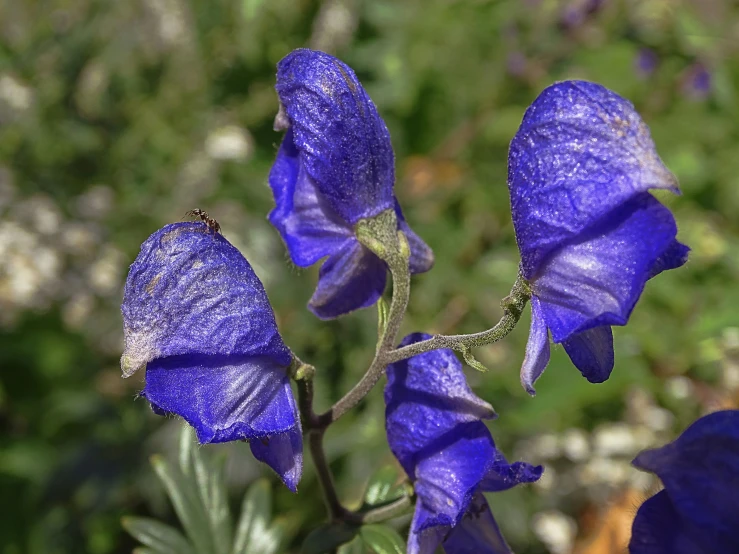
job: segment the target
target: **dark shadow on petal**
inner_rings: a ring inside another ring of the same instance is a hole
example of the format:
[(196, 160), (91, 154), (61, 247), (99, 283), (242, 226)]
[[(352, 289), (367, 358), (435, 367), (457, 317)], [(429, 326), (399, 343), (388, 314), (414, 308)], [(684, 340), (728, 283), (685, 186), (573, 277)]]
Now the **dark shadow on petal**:
[(573, 363), (587, 380), (593, 383), (601, 383), (608, 379), (614, 367), (614, 353), (612, 329), (608, 326), (601, 326), (574, 335), (563, 343), (565, 350)]
[(332, 319), (358, 309), (368, 307), (376, 303), (383, 292), (386, 284), (387, 274), (386, 265), (379, 258), (364, 247), (355, 239), (350, 239), (345, 244), (343, 249), (326, 260), (320, 269), (318, 285), (309, 303), (309, 309), (321, 319)]

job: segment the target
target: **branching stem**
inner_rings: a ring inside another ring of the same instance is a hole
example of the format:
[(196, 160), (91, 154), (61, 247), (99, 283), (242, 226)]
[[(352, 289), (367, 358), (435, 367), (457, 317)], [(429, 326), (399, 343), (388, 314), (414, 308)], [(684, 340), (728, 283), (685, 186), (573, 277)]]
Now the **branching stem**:
[(483, 332), (461, 335), (436, 335), (429, 339), (398, 348), (394, 348), (410, 295), (409, 245), (404, 235), (398, 231), (394, 210), (389, 210), (372, 219), (360, 221), (355, 228), (357, 239), (386, 263), (391, 273), (393, 286), (391, 303), (387, 314), (382, 314), (376, 353), (367, 371), (355, 386), (326, 412), (316, 415), (313, 406), (313, 378), (316, 370), (294, 355), (289, 371), (298, 388), (298, 404), (310, 451), (331, 520), (357, 524), (375, 523), (403, 514), (411, 505), (411, 496), (406, 495), (387, 504), (364, 511), (351, 511), (346, 509), (339, 500), (323, 446), (323, 437), (328, 427), (361, 402), (377, 383), (389, 364), (440, 348), (447, 348), (461, 352), (468, 363), (479, 370), (483, 367), (471, 354), (470, 349), (497, 342), (511, 332), (519, 320), (531, 293), (528, 283), (519, 275), (510, 293), (501, 303), (504, 314), (495, 326)]

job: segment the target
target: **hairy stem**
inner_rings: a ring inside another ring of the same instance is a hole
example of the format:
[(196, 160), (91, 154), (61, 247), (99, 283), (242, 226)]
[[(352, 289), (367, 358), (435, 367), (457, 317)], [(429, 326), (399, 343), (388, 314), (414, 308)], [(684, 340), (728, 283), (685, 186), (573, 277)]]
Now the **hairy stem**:
[(385, 353), (382, 361), (387, 364), (399, 361), (423, 353), (442, 348), (447, 348), (464, 353), (468, 353), (470, 348), (479, 347), (499, 341), (510, 333), (515, 327), (518, 322), (527, 303), (531, 296), (531, 291), (527, 282), (519, 275), (509, 295), (502, 300), (503, 315), (498, 323), (490, 329), (478, 333), (459, 335), (436, 335), (429, 339), (395, 349)]
[(387, 365), (386, 354), (392, 350), (394, 344), (407, 307), (410, 294), (410, 275), (407, 257), (396, 256), (390, 259), (388, 263), (393, 281), (393, 289), (391, 302), (384, 331), (381, 335), (375, 356), (368, 369), (359, 382), (327, 411), (318, 416), (318, 425), (324, 428), (337, 420), (354, 407), (365, 397), (381, 378)]

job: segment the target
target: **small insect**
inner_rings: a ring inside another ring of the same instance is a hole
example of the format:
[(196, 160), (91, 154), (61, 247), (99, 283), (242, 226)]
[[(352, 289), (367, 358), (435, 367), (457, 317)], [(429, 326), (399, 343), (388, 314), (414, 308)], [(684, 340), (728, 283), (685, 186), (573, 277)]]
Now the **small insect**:
[(200, 218), (201, 221), (205, 223), (208, 229), (212, 231), (214, 235), (221, 232), (221, 228), (219, 223), (215, 219), (210, 217), (206, 211), (199, 209), (194, 209), (189, 211), (184, 215), (188, 216)]

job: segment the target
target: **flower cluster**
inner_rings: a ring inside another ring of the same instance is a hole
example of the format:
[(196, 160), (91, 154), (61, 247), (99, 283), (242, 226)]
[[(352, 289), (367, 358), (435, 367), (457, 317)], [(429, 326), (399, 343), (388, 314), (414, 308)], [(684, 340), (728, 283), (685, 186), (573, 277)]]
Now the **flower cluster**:
[[(532, 323), (520, 380), (529, 392), (549, 361), (549, 334), (590, 382), (606, 381), (614, 365), (612, 325), (625, 325), (648, 279), (686, 262), (688, 248), (677, 241), (673, 214), (648, 192), (653, 188), (678, 192), (676, 181), (660, 160), (645, 124), (628, 101), (594, 83), (567, 81), (546, 88), (527, 111), (510, 148), (508, 181), (514, 227), (521, 255), (522, 308), (530, 294)], [(124, 377), (146, 368), (146, 384), (141, 394), (158, 414), (177, 414), (194, 427), (201, 443), (247, 440), (255, 457), (271, 466), (294, 492), (302, 473), (302, 428), (289, 380), (299, 364), (280, 336), (266, 293), (248, 262), (211, 224), (173, 223), (154, 233), (144, 244), (129, 273), (122, 304), (126, 348), (121, 360)], [(299, 49), (279, 62), (276, 87), (280, 103), (274, 129), (286, 131), (269, 177), (276, 204), (268, 219), (280, 233), (294, 263), (305, 268), (325, 258), (309, 309), (322, 320), (374, 304), (384, 292), (388, 267), (385, 259), (360, 236), (364, 224), (390, 221), (388, 230), (408, 261), (407, 274), (429, 271), (434, 261), (430, 248), (408, 227), (394, 194), (394, 157), (388, 130), (351, 68), (326, 53)], [(432, 554), (440, 545), (448, 554), (472, 552), (500, 554), (510, 553), (484, 495), (538, 480), (543, 468), (523, 462), (508, 463), (496, 446), (485, 422), (495, 417), (492, 407), (470, 390), (458, 359), (451, 350), (428, 348), (388, 366), (385, 392), (387, 440), (413, 486), (417, 500), (408, 543), (409, 554)], [(699, 534), (703, 518), (728, 509), (732, 497), (692, 470), (736, 471), (737, 437), (736, 416), (717, 416), (688, 430), (675, 444), (639, 456), (635, 464), (660, 475), (667, 488), (640, 509), (632, 545), (634, 554), (680, 551), (641, 548), (655, 542), (691, 540), (705, 549), (686, 552), (718, 552), (732, 542), (730, 522), (708, 538)], [(323, 434), (304, 387), (301, 405), (314, 454)], [(425, 344), (433, 337), (418, 332), (403, 339), (399, 348)], [(723, 445), (704, 457), (706, 437)], [(378, 345), (379, 372), (387, 361)], [(686, 523), (670, 531), (665, 521)], [(389, 336), (394, 340), (399, 318)]]

